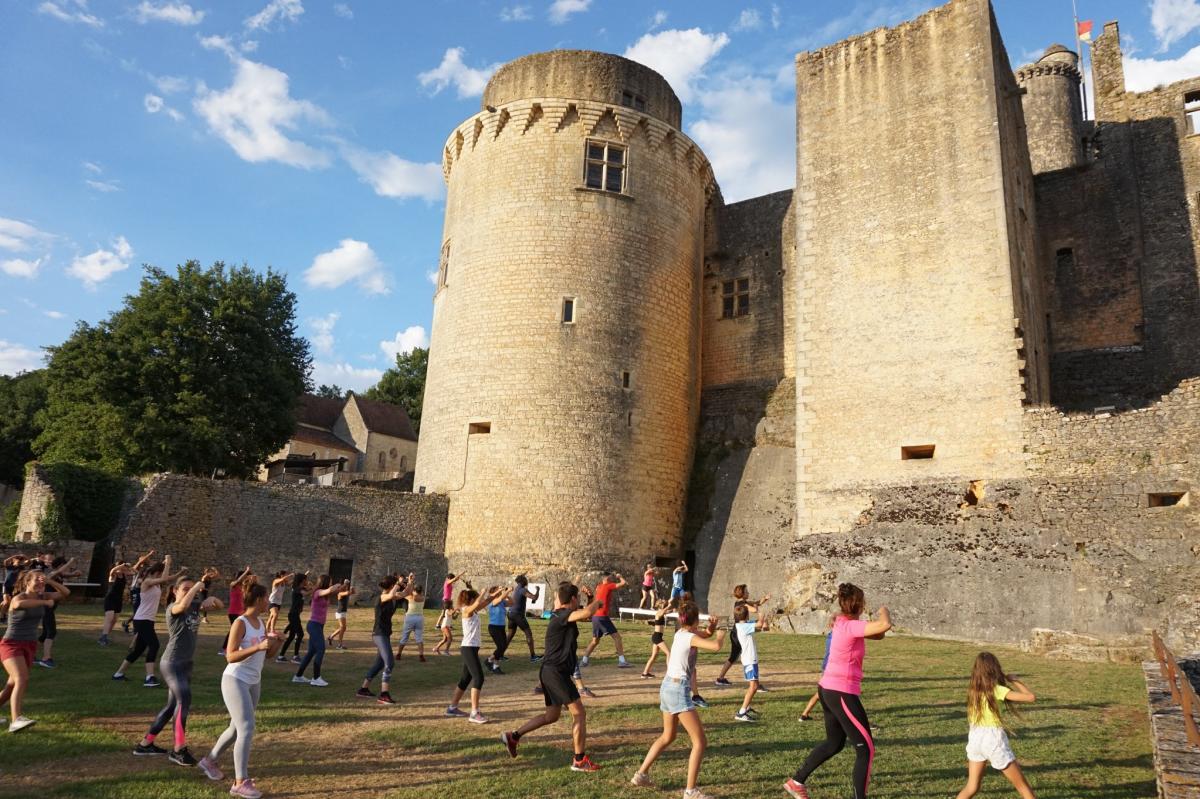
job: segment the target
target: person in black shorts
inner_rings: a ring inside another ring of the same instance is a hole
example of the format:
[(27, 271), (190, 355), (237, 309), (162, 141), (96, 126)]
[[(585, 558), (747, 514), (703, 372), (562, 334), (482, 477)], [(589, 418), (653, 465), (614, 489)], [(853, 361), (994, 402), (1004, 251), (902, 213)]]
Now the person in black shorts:
[(544, 655), (539, 675), (546, 707), (544, 713), (530, 720), (517, 730), (504, 733), (501, 738), (511, 757), (516, 758), (519, 741), (523, 736), (539, 728), (555, 723), (561, 716), (562, 707), (566, 706), (571, 713), (574, 756), (570, 767), (572, 771), (591, 772), (600, 769), (586, 756), (586, 712), (573, 678), (577, 665), (578, 621), (588, 621), (600, 606), (600, 601), (594, 601), (585, 607), (579, 608), (579, 590), (573, 583), (563, 582), (558, 587), (554, 612), (549, 620), (544, 645)]
[(540, 588), (536, 588), (531, 592), (528, 588), (528, 579), (523, 573), (515, 578), (516, 585), (512, 593), (508, 612), (508, 630), (505, 650), (510, 646), (518, 630), (523, 631), (529, 648), (531, 662), (537, 662), (540, 657), (536, 655), (532, 631), (526, 618), (527, 601), (531, 598), (536, 602), (540, 596)]

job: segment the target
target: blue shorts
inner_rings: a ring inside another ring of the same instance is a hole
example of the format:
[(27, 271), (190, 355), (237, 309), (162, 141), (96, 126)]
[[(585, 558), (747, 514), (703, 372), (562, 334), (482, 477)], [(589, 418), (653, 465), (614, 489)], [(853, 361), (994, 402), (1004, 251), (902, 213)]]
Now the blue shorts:
[(615, 626), (609, 617), (596, 615), (592, 617), (592, 631), (594, 639), (599, 639), (607, 635), (615, 635), (617, 632)]
[(692, 701), (690, 685), (688, 679), (678, 682), (674, 678), (666, 677), (662, 682), (660, 689), (660, 710), (665, 713), (677, 714), (696, 709)]
[(758, 663), (743, 666), (744, 676), (747, 681), (757, 681), (759, 678), (759, 672)]
[(684, 589), (681, 587), (673, 587), (672, 589), (670, 598), (673, 600), (679, 598), (681, 598), (684, 593)]

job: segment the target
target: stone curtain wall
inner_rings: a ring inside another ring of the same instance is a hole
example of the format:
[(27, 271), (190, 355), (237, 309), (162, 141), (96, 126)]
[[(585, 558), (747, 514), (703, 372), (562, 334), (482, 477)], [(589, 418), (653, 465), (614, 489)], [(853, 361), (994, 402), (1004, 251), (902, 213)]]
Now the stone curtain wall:
[[(381, 577), (392, 570), (412, 571), (436, 588), (445, 574), (446, 498), (360, 488), (306, 487), (236, 481), (217, 481), (167, 474), (151, 477), (140, 498), (115, 535), (115, 556), (130, 562), (149, 549), (171, 554), (176, 565), (186, 565), (194, 575), (207, 566), (214, 566), (227, 576), (249, 565), (263, 578), (280, 569), (311, 570), (314, 577), (329, 571), (331, 558), (353, 560), (353, 579), (361, 600), (372, 595)], [(217, 593), (224, 596), (224, 586)]]
[(50, 501), (55, 498), (53, 487), (49, 483), (39, 465), (35, 464), (28, 472), (22, 497), (15, 537), (16, 542), (35, 542), (41, 540), (40, 527)]

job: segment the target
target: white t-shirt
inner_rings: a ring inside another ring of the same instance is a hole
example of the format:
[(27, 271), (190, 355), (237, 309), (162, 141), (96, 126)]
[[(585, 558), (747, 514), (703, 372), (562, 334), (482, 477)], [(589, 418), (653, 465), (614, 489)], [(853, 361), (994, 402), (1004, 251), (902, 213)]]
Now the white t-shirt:
[(679, 680), (687, 679), (689, 675), (689, 659), (693, 648), (691, 643), (695, 634), (684, 630), (681, 630), (675, 633), (667, 663), (667, 677)]
[[(261, 680), (262, 667), (266, 657), (266, 651), (260, 651), (236, 663), (229, 663), (224, 671), (225, 675), (233, 676), (242, 682), (251, 685), (258, 684)], [(242, 640), (239, 646), (239, 651), (249, 649), (259, 645), (265, 638), (265, 624), (259, 619), (259, 624), (256, 628), (247, 617), (241, 615), (240, 619), (243, 623), (245, 628)]]
[(268, 600), (269, 604), (282, 605), (283, 600), (286, 587), (286, 583), (282, 583), (272, 588)]
[(462, 615), (462, 630), (463, 638), (460, 646), (465, 647), (481, 647), (481, 624), (479, 612), (470, 616)]
[(735, 623), (735, 630), (741, 649), (741, 662), (745, 666), (758, 664), (755, 636), (756, 630), (756, 623), (752, 621)]
[(415, 600), (410, 597), (408, 600), (408, 606), (406, 612), (406, 617), (422, 617), (423, 615), (425, 600)]
[(141, 590), (139, 605), (134, 614), (134, 620), (149, 621), (154, 621), (157, 613), (162, 593), (162, 588), (160, 583), (155, 585)]

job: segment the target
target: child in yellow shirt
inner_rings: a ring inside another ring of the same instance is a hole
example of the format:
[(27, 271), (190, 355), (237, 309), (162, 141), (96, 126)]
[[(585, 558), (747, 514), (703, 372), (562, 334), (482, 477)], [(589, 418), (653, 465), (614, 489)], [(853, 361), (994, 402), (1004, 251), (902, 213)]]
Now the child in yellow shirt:
[(974, 664), (968, 695), (968, 718), (970, 729), (966, 748), (968, 759), (968, 778), (966, 786), (959, 792), (957, 799), (971, 799), (979, 792), (987, 763), (1006, 776), (1023, 799), (1036, 799), (1034, 792), (1026, 780), (1011, 748), (1001, 716), (1000, 704), (1035, 702), (1035, 696), (1026, 686), (1012, 675), (1005, 674), (997, 658), (989, 652), (983, 652), (978, 655)]

